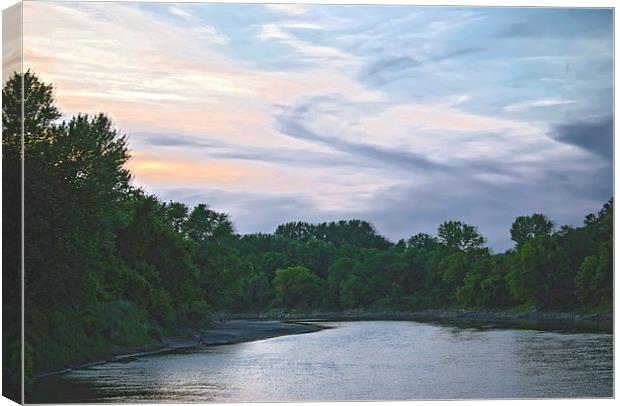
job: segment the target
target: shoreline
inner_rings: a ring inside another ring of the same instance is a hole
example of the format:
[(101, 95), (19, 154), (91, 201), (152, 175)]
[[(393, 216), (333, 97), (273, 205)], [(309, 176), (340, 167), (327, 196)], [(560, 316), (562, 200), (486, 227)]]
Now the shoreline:
[(550, 311), (541, 311), (483, 310), (445, 309), (426, 309), (428, 310), (405, 311), (374, 311), (356, 310), (333, 312), (328, 311), (318, 312), (288, 312), (280, 310), (274, 310), (260, 314), (231, 314), (229, 318), (239, 318), (259, 320), (304, 321), (352, 321), (375, 320), (401, 320), (406, 321), (460, 323), (487, 324), (510, 327), (511, 326), (547, 330), (551, 329), (585, 331), (592, 331), (613, 333), (613, 314), (580, 314), (572, 312)]
[(117, 347), (99, 359), (79, 362), (66, 368), (33, 375), (35, 381), (51, 376), (64, 374), (73, 370), (86, 368), (111, 362), (127, 362), (139, 357), (195, 348), (202, 346), (225, 345), (262, 340), (282, 336), (309, 333), (329, 328), (314, 323), (339, 321), (395, 320), (453, 324), (478, 325), (485, 327), (507, 327), (586, 332), (596, 332), (613, 333), (613, 314), (598, 314), (584, 315), (570, 312), (548, 311), (532, 311), (520, 312), (509, 310), (491, 310), (433, 309), (413, 311), (370, 311), (360, 310), (340, 311), (290, 312), (275, 309), (267, 312), (256, 314), (222, 314), (226, 322), (214, 322), (205, 328), (193, 329), (193, 337), (164, 337), (161, 342), (139, 347)]
[(319, 331), (328, 328), (322, 326), (302, 321), (284, 320), (249, 320), (236, 318), (222, 323), (213, 323), (205, 328), (197, 329), (192, 337), (164, 337), (161, 343), (148, 346), (134, 347), (117, 347), (102, 359), (86, 362), (79, 362), (69, 367), (61, 369), (34, 375), (32, 380), (37, 381), (52, 376), (65, 374), (73, 370), (86, 368), (111, 362), (128, 362), (139, 357), (172, 352), (185, 349), (197, 348), (202, 346), (225, 345), (256, 341), (288, 335), (303, 334)]

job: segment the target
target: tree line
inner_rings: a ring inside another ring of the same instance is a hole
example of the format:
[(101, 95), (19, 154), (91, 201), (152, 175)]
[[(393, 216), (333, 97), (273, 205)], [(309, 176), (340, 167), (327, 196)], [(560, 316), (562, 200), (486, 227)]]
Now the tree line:
[(436, 235), (420, 233), (395, 243), (383, 237), (365, 220), (352, 220), (314, 224), (295, 222), (279, 225), (274, 233), (237, 234), (229, 216), (201, 203), (191, 208), (180, 202), (164, 202), (133, 185), (125, 165), (130, 157), (125, 137), (118, 132), (107, 115), (80, 115), (64, 120), (54, 102), (52, 85), (42, 82), (33, 72), (12, 75), (3, 88), (3, 289), (4, 329), (5, 389), (16, 388), (19, 368), (20, 329), (16, 311), (20, 306), (20, 166), (22, 82), (25, 107), (24, 127), (25, 345), (27, 384), (31, 375), (103, 355), (114, 345), (143, 345), (187, 326), (203, 326), (215, 311), (260, 313), (270, 309), (304, 310), (469, 308), (542, 309), (600, 312), (612, 311), (613, 247), (613, 200), (608, 201), (598, 213), (587, 215), (581, 227), (562, 226), (557, 229), (545, 215), (539, 213), (516, 218), (510, 230), (515, 246), (505, 253), (493, 254), (475, 227), (455, 220), (439, 225)]

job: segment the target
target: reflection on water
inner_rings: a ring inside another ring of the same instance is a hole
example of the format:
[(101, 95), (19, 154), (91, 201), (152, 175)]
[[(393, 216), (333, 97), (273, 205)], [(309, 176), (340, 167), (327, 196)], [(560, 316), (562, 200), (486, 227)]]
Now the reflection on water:
[(360, 321), (323, 323), (335, 327), (315, 333), (280, 337), (261, 341), (224, 346), (217, 346), (141, 358), (127, 363), (110, 363), (72, 372), (40, 382), (30, 402), (210, 402), (364, 400), (573, 397), (613, 397), (613, 336), (609, 334), (566, 334), (528, 330), (487, 330), (463, 328), (406, 321)]

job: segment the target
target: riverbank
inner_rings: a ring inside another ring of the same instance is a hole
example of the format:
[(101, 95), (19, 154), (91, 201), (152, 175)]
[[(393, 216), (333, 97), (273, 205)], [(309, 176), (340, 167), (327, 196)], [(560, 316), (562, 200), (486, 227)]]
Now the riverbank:
[(335, 328), (316, 334), (304, 334), (246, 344), (206, 347), (202, 349), (176, 352), (166, 356), (151, 356), (123, 365), (109, 364), (43, 380), (33, 391), (28, 403), (151, 403), (310, 402), (379, 400), (474, 399), (555, 398), (581, 397), (585, 398), (613, 396), (613, 336), (608, 334), (561, 334), (524, 329), (495, 330), (460, 328), (447, 324), (394, 321), (352, 321), (326, 324)]
[(430, 322), (441, 322), (474, 323), (488, 325), (509, 325), (519, 327), (541, 329), (557, 329), (561, 330), (613, 332), (613, 314), (581, 314), (572, 312), (546, 311), (533, 310), (529, 311), (497, 310), (432, 309), (412, 311), (377, 311), (353, 310), (334, 312), (317, 311), (313, 312), (294, 312), (275, 309), (267, 312), (256, 314), (240, 314), (226, 316), (230, 318), (238, 318), (264, 320), (323, 321), (390, 320), (406, 320)]
[(116, 347), (105, 356), (97, 360), (83, 360), (65, 368), (33, 376), (35, 380), (54, 375), (63, 374), (75, 369), (85, 368), (110, 362), (128, 362), (138, 357), (209, 345), (222, 345), (261, 340), (286, 335), (303, 334), (318, 331), (325, 327), (300, 321), (254, 320), (236, 319), (213, 323), (205, 328), (188, 330), (188, 334), (184, 337), (164, 337), (160, 341), (147, 346), (137, 347)]
[(613, 314), (595, 314), (587, 315), (567, 312), (549, 311), (534, 311), (520, 312), (508, 310), (470, 310), (436, 309), (413, 311), (377, 311), (355, 310), (335, 312), (316, 311), (298, 312), (273, 309), (267, 312), (251, 314), (223, 314), (219, 317), (225, 322), (215, 322), (205, 328), (187, 330), (185, 337), (165, 337), (151, 345), (139, 347), (116, 347), (107, 354), (94, 359), (82, 360), (64, 368), (36, 375), (35, 380), (48, 376), (65, 373), (75, 369), (85, 368), (109, 362), (127, 362), (140, 356), (149, 355), (202, 346), (231, 344), (265, 339), (280, 336), (314, 332), (326, 328), (313, 323), (324, 321), (393, 320), (405, 320), (440, 323), (450, 323), (478, 327), (506, 327), (585, 332), (613, 333)]

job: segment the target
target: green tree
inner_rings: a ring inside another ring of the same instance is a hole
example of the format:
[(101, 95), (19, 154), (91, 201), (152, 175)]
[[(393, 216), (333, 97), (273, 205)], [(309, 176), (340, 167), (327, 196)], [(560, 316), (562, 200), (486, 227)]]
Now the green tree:
[(456, 304), (461, 307), (468, 308), (498, 308), (507, 307), (514, 304), (506, 279), (506, 275), (507, 271), (506, 266), (505, 256), (499, 255), (493, 256), (481, 252), (474, 260), (470, 266), (471, 270), (465, 275), (461, 284), (456, 289), (455, 294)]
[(248, 278), (245, 281), (243, 292), (243, 304), (242, 309), (246, 309), (258, 312), (266, 309), (270, 303), (275, 297), (275, 293), (265, 273), (261, 272), (252, 272)]
[(463, 306), (477, 305), (469, 299), (475, 297), (480, 293), (480, 283), (491, 268), (491, 255), (487, 248), (477, 248), (466, 251), (458, 251), (444, 257), (438, 264), (438, 269), (441, 275), (443, 283), (441, 287), (447, 297), (456, 300), (456, 303)]
[[(22, 74), (14, 73), (5, 83), (2, 93), (2, 170), (3, 174), (2, 191), (2, 205), (3, 209), (2, 220), (3, 246), (2, 266), (3, 294), (3, 320), (5, 320), (3, 334), (3, 355), (5, 372), (2, 377), (11, 377), (4, 381), (5, 394), (17, 401), (21, 396), (20, 390), (21, 362), (21, 242), (21, 201), (22, 186), (21, 161), (22, 141), (30, 151), (30, 145), (45, 136), (53, 122), (60, 117), (60, 111), (54, 106), (53, 90), (52, 86), (41, 81), (31, 71)], [(26, 355), (30, 354), (31, 347), (27, 345)], [(22, 123), (25, 136), (22, 138)]]
[(199, 204), (193, 208), (185, 224), (185, 231), (192, 244), (193, 260), (199, 272), (199, 279), (206, 303), (216, 308), (229, 308), (234, 306), (237, 300), (241, 300), (243, 279), (241, 274), (243, 270), (236, 246), (237, 240), (232, 223), (226, 214), (213, 211), (204, 204)]
[(511, 256), (510, 265), (510, 271), (507, 276), (510, 289), (513, 294), (520, 302), (530, 307), (563, 309), (570, 308), (574, 302), (574, 273), (567, 254), (558, 242), (557, 237), (543, 235), (527, 241)]
[(172, 226), (177, 233), (182, 234), (186, 228), (186, 224), (188, 219), (189, 211), (188, 207), (184, 204), (179, 202), (172, 202), (162, 204), (162, 208), (164, 212), (164, 217)]
[(419, 249), (430, 250), (436, 247), (439, 242), (437, 238), (428, 234), (424, 233), (419, 233), (412, 236), (408, 239), (407, 243), (409, 247), (417, 248)]
[(205, 204), (198, 204), (191, 212), (185, 223), (185, 230), (190, 239), (197, 242), (210, 241), (216, 241), (220, 243), (229, 242), (234, 238), (234, 232), (232, 223), (227, 215), (223, 213), (219, 213), (212, 210)]
[(537, 213), (529, 216), (520, 216), (516, 218), (511, 227), (510, 231), (512, 240), (516, 243), (517, 248), (524, 244), (527, 241), (538, 236), (549, 235), (552, 233), (554, 225), (545, 215)]
[(485, 240), (477, 231), (476, 227), (457, 221), (448, 221), (441, 224), (438, 230), (438, 235), (440, 242), (451, 248), (459, 250), (467, 250), (481, 247), (484, 244)]
[[(59, 123), (60, 112), (54, 105), (52, 86), (41, 81), (31, 71), (23, 75), (13, 75), (3, 89), (3, 169), (15, 180), (20, 179), (21, 125), (24, 129), (24, 192), (25, 309), (26, 340), (25, 347), (27, 358), (26, 383), (32, 373), (92, 352), (99, 342), (88, 338), (89, 331), (80, 309), (89, 308), (110, 297), (106, 284), (107, 274), (112, 268), (123, 265), (116, 256), (115, 246), (116, 230), (124, 224), (124, 199), (129, 190), (129, 174), (124, 166), (129, 157), (124, 137), (114, 129), (109, 118), (102, 114), (94, 116), (79, 115)], [(19, 186), (3, 182), (3, 188), (13, 188), (5, 195), (13, 197), (7, 208), (18, 203)], [(13, 218), (3, 213), (3, 226), (19, 219), (19, 210), (12, 209)], [(25, 115), (21, 117), (22, 101)], [(4, 270), (9, 275), (11, 266)]]
[(328, 302), (331, 306), (338, 307), (340, 304), (340, 298), (341, 296), (340, 287), (343, 281), (346, 280), (348, 275), (351, 274), (358, 265), (356, 260), (346, 257), (342, 257), (337, 260), (329, 267), (327, 280), (328, 292), (327, 291), (328, 298)]
[[(160, 204), (156, 197), (146, 195), (140, 191), (135, 191), (127, 201), (126, 209), (130, 219), (126, 226), (120, 229), (117, 234), (117, 244), (118, 254), (131, 269), (123, 279), (132, 278), (140, 281), (143, 286), (142, 290), (124, 290), (122, 298), (141, 302), (148, 309), (150, 316), (164, 326), (172, 326), (179, 322), (198, 322), (207, 318), (208, 312), (198, 281), (198, 271), (191, 255), (191, 243), (184, 238), (183, 234), (177, 232), (174, 225), (168, 218), (168, 206)], [(119, 270), (115, 269), (111, 274), (112, 282)], [(124, 284), (126, 289), (135, 283)], [(137, 291), (143, 294), (136, 295)]]
[[(93, 117), (78, 115), (67, 122), (51, 126), (33, 142), (27, 143), (25, 151), (25, 214), (26, 288), (33, 303), (43, 306), (84, 304), (96, 300), (104, 273), (114, 256), (114, 243), (116, 230), (123, 220), (121, 212), (123, 195), (129, 190), (129, 172), (123, 167), (129, 156), (124, 137), (120, 136), (113, 128), (110, 120), (104, 114)], [(66, 291), (74, 292), (67, 296)]]
[(402, 295), (402, 289), (400, 285), (406, 274), (407, 264), (399, 253), (374, 249), (362, 249), (355, 261), (339, 262), (340, 277), (336, 279), (340, 281), (338, 288), (341, 306), (345, 308), (383, 306), (382, 302), (390, 301)]
[(305, 267), (297, 266), (276, 270), (273, 284), (276, 294), (276, 299), (278, 303), (288, 308), (317, 308), (322, 304), (324, 292), (324, 281)]
[[(4, 86), (2, 95), (3, 103), (3, 155), (7, 153), (4, 148), (11, 147), (18, 152), (21, 141), (21, 127), (23, 121), (24, 129), (24, 143), (36, 142), (42, 138), (55, 120), (61, 117), (59, 109), (54, 105), (53, 86), (43, 82), (29, 70), (23, 74), (14, 73), (7, 81)], [(22, 121), (22, 106), (24, 112), (24, 116)], [(24, 103), (22, 104), (22, 90)]]
[(613, 307), (613, 199), (604, 205), (598, 214), (590, 214), (586, 216), (584, 230), (593, 241), (596, 246), (591, 254), (586, 257), (580, 265), (575, 280), (578, 298), (582, 306), (591, 307), (601, 311), (611, 311)]
[(605, 311), (612, 311), (613, 303), (613, 245), (611, 241), (606, 241), (600, 248), (597, 254), (586, 257), (582, 263), (576, 276), (575, 280), (578, 298), (583, 305), (595, 307)]

